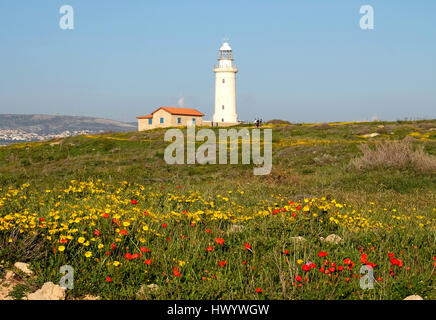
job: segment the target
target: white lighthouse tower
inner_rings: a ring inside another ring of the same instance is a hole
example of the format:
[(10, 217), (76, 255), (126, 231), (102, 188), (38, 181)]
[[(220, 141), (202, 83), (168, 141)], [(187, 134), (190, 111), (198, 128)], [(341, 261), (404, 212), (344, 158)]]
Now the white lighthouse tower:
[(215, 112), (213, 118), (213, 122), (218, 123), (234, 124), (238, 123), (238, 117), (236, 111), (236, 74), (238, 71), (236, 67), (233, 63), (233, 54), (230, 45), (226, 42), (224, 42), (219, 50), (218, 65), (213, 69), (216, 75), (215, 90)]

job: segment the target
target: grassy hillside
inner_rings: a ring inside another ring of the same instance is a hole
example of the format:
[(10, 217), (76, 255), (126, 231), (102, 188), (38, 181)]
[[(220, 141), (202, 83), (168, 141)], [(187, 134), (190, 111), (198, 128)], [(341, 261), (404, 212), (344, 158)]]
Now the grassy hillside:
[[(269, 176), (253, 176), (253, 165), (167, 165), (162, 157), (167, 143), (163, 140), (164, 130), (73, 137), (38, 143), (17, 144), (0, 148), (0, 262), (5, 267), (16, 261), (29, 261), (36, 272), (36, 277), (29, 279), (24, 291), (31, 291), (46, 281), (59, 282), (59, 267), (68, 263), (75, 268), (75, 289), (67, 291), (70, 298), (93, 294), (108, 298), (235, 299), (401, 299), (411, 293), (434, 299), (436, 186), (436, 120), (421, 121), (313, 124), (270, 124), (273, 131), (273, 169)], [(359, 268), (365, 264), (372, 264), (376, 281), (374, 290), (361, 290)], [(336, 244), (321, 240), (332, 234), (340, 236), (343, 240)], [(139, 288), (156, 283), (158, 290), (146, 288), (137, 296)]]

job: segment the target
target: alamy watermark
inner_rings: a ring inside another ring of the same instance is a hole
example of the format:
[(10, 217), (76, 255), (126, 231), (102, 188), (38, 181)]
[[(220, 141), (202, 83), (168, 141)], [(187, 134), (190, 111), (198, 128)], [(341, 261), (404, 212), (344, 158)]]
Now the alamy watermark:
[(365, 290), (366, 289), (374, 289), (374, 272), (372, 266), (367, 265), (363, 265), (360, 269), (360, 273), (362, 276), (360, 279), (360, 285), (361, 289)]
[(368, 5), (362, 5), (360, 9), (360, 13), (364, 15), (360, 18), (360, 28), (363, 30), (373, 30), (374, 28), (374, 9), (372, 6)]
[[(187, 126), (186, 149), (185, 148), (185, 137), (184, 132), (180, 129), (170, 129), (166, 131), (164, 140), (173, 142), (165, 149), (164, 159), (167, 164), (227, 164), (229, 158), (231, 164), (239, 164), (239, 154), (241, 154), (241, 163), (246, 164), (252, 163), (258, 166), (253, 169), (254, 175), (266, 175), (271, 172), (272, 164), (272, 129), (252, 129), (250, 134), (250, 130), (244, 128), (237, 130), (233, 128), (229, 129), (219, 129), (219, 143), (213, 129), (202, 129), (196, 132), (195, 125)], [(228, 142), (230, 142), (230, 158), (228, 156)], [(196, 142), (205, 142), (197, 148), (196, 147)], [(241, 153), (239, 151), (239, 142), (241, 142), (242, 149)], [(263, 155), (261, 155), (261, 148), (263, 145)], [(260, 138), (263, 131), (263, 139)], [(217, 150), (218, 152), (218, 162), (217, 159)]]
[(60, 17), (59, 23), (59, 27), (63, 30), (73, 30), (74, 28), (74, 10), (72, 6), (68, 5), (64, 5), (60, 7), (59, 12), (59, 13), (64, 15)]
[(62, 265), (60, 269), (60, 273), (62, 276), (59, 283), (59, 286), (66, 289), (74, 289), (74, 270), (72, 266), (68, 265)]

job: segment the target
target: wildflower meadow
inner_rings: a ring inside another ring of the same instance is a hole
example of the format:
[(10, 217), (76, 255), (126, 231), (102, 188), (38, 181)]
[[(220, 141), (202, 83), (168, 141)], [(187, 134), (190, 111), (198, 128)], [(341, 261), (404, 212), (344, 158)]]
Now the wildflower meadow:
[[(270, 176), (252, 176), (253, 165), (166, 165), (162, 158), (166, 144), (163, 140), (164, 131), (72, 137), (56, 141), (17, 144), (0, 148), (0, 269), (3, 274), (17, 261), (28, 262), (33, 272), (32, 276), (23, 275), (24, 283), (14, 288), (10, 295), (19, 299), (48, 281), (59, 283), (61, 277), (60, 268), (68, 264), (74, 271), (74, 287), (66, 291), (68, 299), (78, 299), (91, 295), (107, 299), (400, 299), (415, 293), (427, 299), (435, 299), (434, 280), (436, 265), (435, 226), (436, 204), (434, 161), (436, 150), (435, 131), (429, 131), (434, 122), (359, 123), (296, 125), (269, 125), (273, 130), (273, 168)], [(378, 159), (377, 167), (369, 167), (362, 144), (376, 154), (379, 144), (404, 143), (409, 153), (422, 152), (421, 156), (395, 167)], [(369, 271), (373, 274), (372, 288), (362, 288), (362, 279)], [(381, 133), (369, 141), (363, 134), (377, 130)]]

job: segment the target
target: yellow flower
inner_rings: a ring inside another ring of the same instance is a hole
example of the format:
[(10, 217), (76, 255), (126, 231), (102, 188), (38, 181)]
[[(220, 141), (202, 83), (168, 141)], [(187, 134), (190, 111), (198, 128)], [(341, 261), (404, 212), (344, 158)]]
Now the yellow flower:
[(303, 262), (303, 260), (302, 259), (298, 259), (297, 262), (300, 266)]
[(79, 243), (84, 243), (85, 242), (85, 238), (83, 237), (79, 237), (78, 240)]
[(116, 261), (115, 262), (114, 260), (113, 265), (116, 267), (120, 265), (120, 262)]
[(59, 246), (58, 249), (61, 253), (62, 252), (65, 250), (65, 246)]
[(85, 253), (85, 257), (88, 258), (90, 258), (92, 256), (92, 252), (88, 251)]
[(98, 246), (98, 249), (100, 249), (104, 247), (104, 245), (100, 243)]

